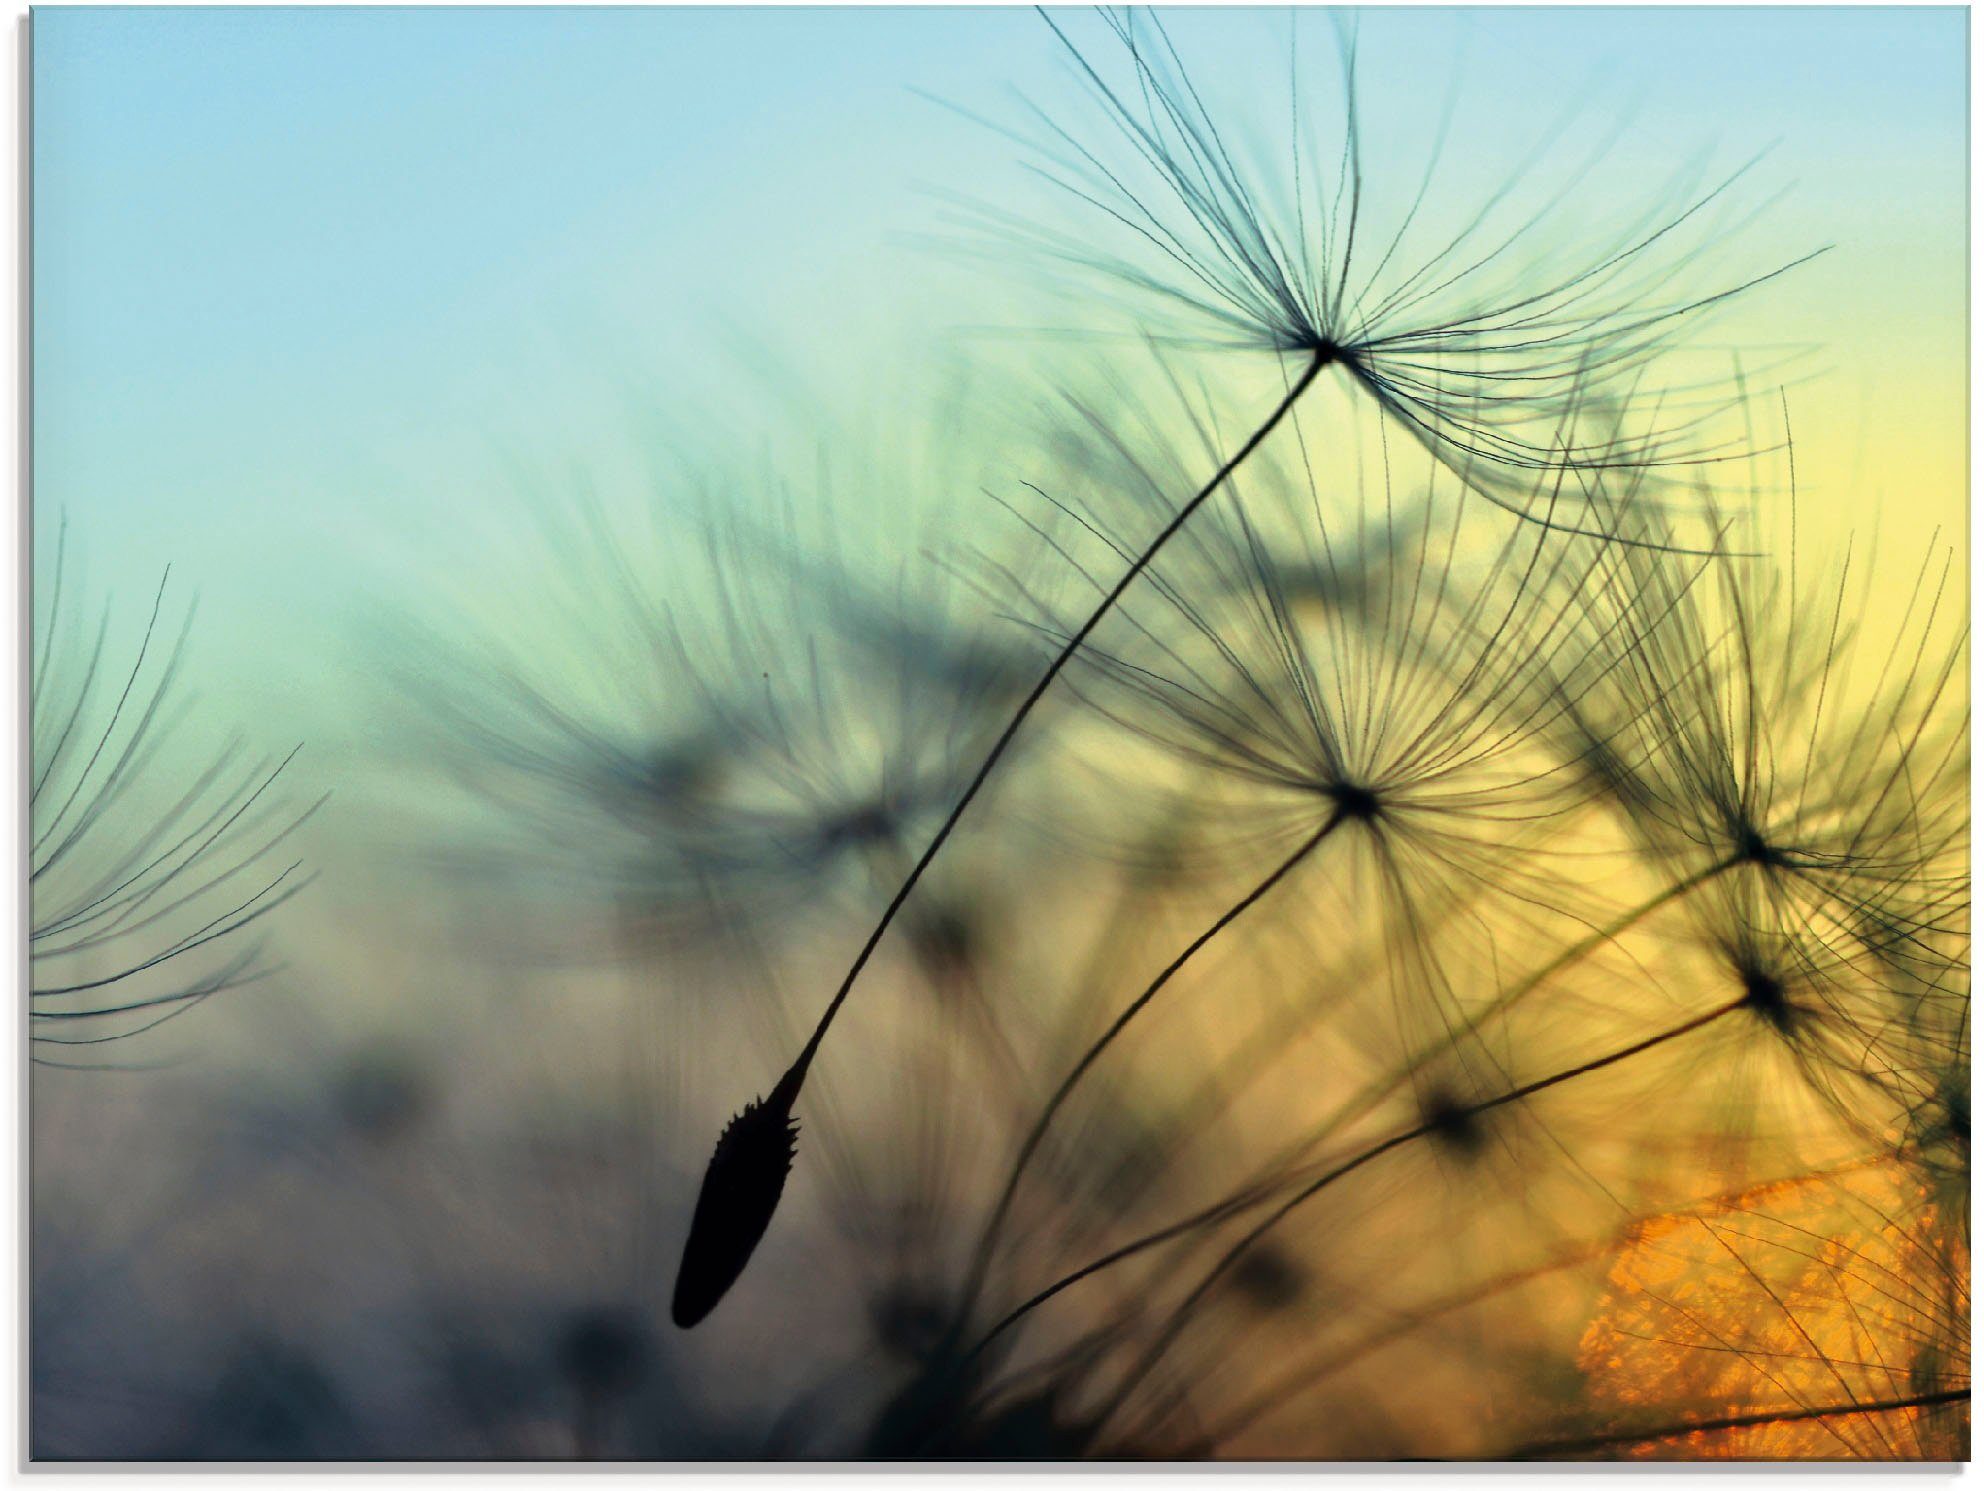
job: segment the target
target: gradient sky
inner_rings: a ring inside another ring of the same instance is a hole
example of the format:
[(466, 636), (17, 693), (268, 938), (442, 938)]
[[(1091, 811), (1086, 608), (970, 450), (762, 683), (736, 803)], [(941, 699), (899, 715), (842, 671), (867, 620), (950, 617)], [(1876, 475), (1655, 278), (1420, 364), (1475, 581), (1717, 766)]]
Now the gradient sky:
[[(549, 512), (583, 530), (581, 498), (631, 498), (652, 523), (627, 565), (657, 609), (708, 595), (706, 555), (655, 478), (688, 469), (720, 501), (831, 495), (834, 536), (864, 561), (927, 563), (917, 492), (965, 546), (1063, 454), (1002, 414), (1058, 383), (1073, 359), (1120, 359), (1132, 403), (1155, 380), (1134, 339), (1039, 336), (1055, 317), (1121, 328), (1120, 307), (1040, 293), (959, 247), (934, 187), (1031, 217), (1071, 209), (974, 116), (1081, 113), (1082, 91), (1051, 30), (1031, 10), (37, 9), (31, 21), (36, 575), (45, 582), (59, 514), (80, 557), (83, 644), (107, 596), (116, 609), (99, 711), (116, 693), (168, 561), (177, 603), (201, 599), (170, 750), (136, 757), (135, 787), (69, 799), (155, 852), (158, 806), (211, 766), (231, 731), (276, 756), (307, 743), (269, 801), (328, 806), (256, 864), (318, 878), (270, 927), (276, 976), (167, 1030), (157, 1073), (37, 1070), (35, 1367), (40, 1402), (81, 1424), (170, 1425), (166, 1445), (277, 1419), (299, 1449), (468, 1406), (477, 1454), (578, 1444), (623, 1414), (672, 1444), (805, 1446), (824, 1424), (917, 1406), (914, 1322), (1004, 1173), (1036, 1076), (1097, 1028), (1241, 872), (1296, 831), (1303, 804), (1224, 770), (1254, 728), (1170, 770), (1132, 732), (1195, 683), (1184, 617), (1181, 670), (1109, 727), (1060, 733), (1029, 793), (976, 806), (982, 858), (946, 860), (882, 951), (808, 1090), (794, 1179), (739, 1300), (694, 1338), (638, 1336), (619, 1387), (572, 1354), (656, 1304), (720, 1121), (786, 1060), (961, 754), (1011, 695), (984, 655), (855, 643), (797, 567), (738, 591), (752, 647), (681, 646), (743, 715), (656, 686), (660, 628), (622, 626), (599, 594), (619, 576), (550, 550)], [(1493, 589), (1458, 604), (1473, 555), (1426, 564), (1395, 612), (1374, 511), (1336, 586), (1276, 586), (1333, 635), (1417, 639), (1397, 670), (1323, 667), (1356, 769), (1366, 755), (1427, 786), (1424, 824), (1334, 848), (1166, 991), (1049, 1138), (977, 1311), (1091, 1248), (1345, 1146), (1385, 1157), (1192, 1299), (1212, 1323), (1161, 1362), (1172, 1257), (1113, 1292), (1071, 1297), (1044, 1351), (1093, 1322), (1130, 1325), (1142, 1392), (1113, 1403), (1138, 1422), (1189, 1389), (1187, 1434), (1291, 1363), (1354, 1372), (1262, 1424), (1262, 1453), (1351, 1405), (1341, 1444), (1394, 1453), (1650, 1420), (1656, 1401), (1728, 1413), (1726, 1363), (1818, 1404), (1895, 1372), (1936, 1383), (1960, 1333), (1939, 1171), (1895, 1166), (1782, 1180), (1859, 1154), (1902, 1083), (1845, 1078), (1851, 1022), (1781, 1051), (1809, 1011), (1755, 968), (1734, 860), (1676, 881), (1682, 857), (1617, 853), (1609, 813), (1547, 810), (1598, 793), (1604, 762), (1654, 751), (1663, 728), (1699, 736), (1693, 663), (1673, 712), (1641, 710), (1637, 665), (1615, 701), (1567, 666), (1560, 699), (1632, 727), (1560, 790), (1539, 774), (1556, 706), (1475, 707), (1482, 678), (1527, 687), (1526, 669), (1449, 667), (1474, 640), (1529, 635)], [(1368, 157), (1408, 197), (1458, 78), (1441, 228), (1503, 182), (1538, 132), (1578, 99), (1629, 126), (1576, 208), (1607, 243), (1695, 157), (1724, 170), (1770, 146), (1743, 264), (1779, 264), (1832, 244), (1702, 333), (1747, 366), (1802, 348), (1787, 400), (1822, 539), (1875, 525), (1910, 574), (1932, 529), (1967, 556), (1967, 10), (1413, 9), (1365, 13), (1358, 76)], [(1286, 11), (1170, 12), (1194, 84), (1274, 142), (1292, 72), (1331, 120), (1341, 81), (1319, 13), (1290, 67)], [(1829, 954), (1845, 930), (1941, 918), (1930, 889), (1878, 892), (1780, 958), (1851, 1021)], [(493, 854), (466, 818), (496, 801), (453, 789), (448, 770), (523, 758)], [(879, 683), (944, 712), (899, 740), (882, 689), (836, 694), (841, 656), (884, 659)], [(1200, 352), (1256, 421), (1281, 371), (1261, 352)], [(476, 642), (555, 685), (536, 716), (464, 665)], [(110, 893), (128, 933), (192, 920), (171, 894)], [(938, 404), (959, 353), (1019, 374), (987, 396)], [(532, 726), (474, 758), (440, 703)], [(1944, 1078), (1938, 1020), (1912, 1007), (1899, 1028), (1925, 1077)], [(1162, 659), (1163, 632), (1083, 682), (1133, 700), (1138, 659)], [(989, 561), (944, 597), (1020, 610)], [(1261, 717), (1266, 754), (1308, 759), (1300, 729)], [(1027, 1379), (1043, 1425), (1070, 1402), (1053, 1373)], [(1223, 699), (1296, 664), (1230, 675), (1202, 649)], [(1852, 683), (1826, 673), (1829, 725), (1852, 715)], [(1675, 277), (1688, 293), (1725, 287), (1720, 260)], [(187, 905), (240, 904), (218, 871)]]
[[(258, 700), (310, 695), (306, 681), (342, 666), (338, 632), (376, 604), (380, 558), (414, 545), (443, 556), (496, 469), (489, 452), (522, 427), (551, 430), (693, 399), (756, 358), (852, 388), (950, 325), (999, 319), (1009, 289), (908, 241), (931, 224), (930, 188), (1025, 191), (1014, 145), (924, 96), (1013, 119), (1016, 88), (1050, 103), (1075, 87), (1046, 27), (1028, 10), (352, 10), (38, 8), (33, 15), (35, 497), (42, 520), (65, 510), (95, 585), (144, 592), (166, 559), (201, 592), (216, 687)], [(1383, 107), (1409, 109), (1459, 68), (1476, 145), (1506, 123), (1511, 145), (1576, 91), (1632, 108), (1631, 144), (1612, 185), (1630, 197), (1634, 163), (1715, 144), (1736, 158), (1776, 141), (1770, 176), (1790, 188), (1761, 229), (1789, 252), (1827, 241), (1837, 250), (1746, 316), (1744, 336), (1819, 347), (1792, 399), (1807, 485), (1851, 492), (1906, 536), (1964, 520), (1967, 16), (1961, 9), (1630, 9), (1371, 12), (1364, 20), (1364, 85)], [(1258, 67), (1285, 79), (1280, 13), (1176, 15), (1180, 43), (1217, 86), (1251, 92)]]

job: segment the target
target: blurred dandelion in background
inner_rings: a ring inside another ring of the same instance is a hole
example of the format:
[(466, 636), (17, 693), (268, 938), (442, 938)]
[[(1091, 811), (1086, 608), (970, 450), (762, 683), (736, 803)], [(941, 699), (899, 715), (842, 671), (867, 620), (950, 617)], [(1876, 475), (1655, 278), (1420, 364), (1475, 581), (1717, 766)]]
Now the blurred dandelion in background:
[[(176, 622), (166, 614), (171, 571), (162, 576), (143, 628), (113, 642), (112, 609), (100, 612), (93, 627), (74, 616), (79, 600), (64, 593), (67, 521), (60, 524), (45, 611), (38, 617), (30, 712), (29, 843), (29, 1016), (37, 1061), (57, 1061), (153, 1030), (216, 995), (263, 976), (258, 923), (303, 889), (310, 878), (293, 854), (295, 837), (315, 810), (286, 800), (283, 779), (300, 746), (278, 760), (253, 759), (240, 738), (221, 742), (206, 760), (180, 758), (173, 737), (186, 729), (187, 702), (175, 693), (194, 615), (189, 602)], [(162, 808), (146, 803), (144, 793), (171, 772), (178, 772), (177, 796)]]

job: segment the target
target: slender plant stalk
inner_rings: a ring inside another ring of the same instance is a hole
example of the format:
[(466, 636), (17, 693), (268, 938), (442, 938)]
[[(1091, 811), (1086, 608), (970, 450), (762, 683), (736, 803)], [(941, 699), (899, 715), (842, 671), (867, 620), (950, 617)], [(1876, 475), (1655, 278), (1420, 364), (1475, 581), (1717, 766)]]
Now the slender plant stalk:
[[(1204, 1458), (1273, 1410), (1386, 1345), (1423, 1326), (1426, 1322), (1535, 1280), (1619, 1250), (1632, 1240), (1649, 1217), (1637, 1216), (1605, 1236), (1567, 1247), (1540, 1261), (1452, 1293), (1346, 1345), (1332, 1347), (1283, 1372), (1199, 1434), (1179, 1458)], [(1665, 1209), (1654, 1216), (1698, 1215), (1711, 1206), (1728, 1205), (1780, 1181), (1748, 1186)], [(1896, 1155), (1886, 1151), (1854, 1161), (1800, 1179), (1830, 1179), (1893, 1163)]]
[[(1218, 1223), (1261, 1202), (1282, 1186), (1281, 1180), (1267, 1180), (1164, 1227), (1133, 1240), (1052, 1282), (1007, 1312), (982, 1335), (963, 1359), (969, 1362), (1012, 1326), (1066, 1289), (1133, 1256), (1202, 1227)], [(1468, 1034), (1492, 1013), (1505, 1009), (1655, 912), (1719, 877), (1741, 861), (1725, 860), (1673, 883), (1588, 935), (1500, 993), (1455, 1034)], [(1289, 1164), (1346, 1121), (1364, 1114), (1435, 1056), (1431, 1047), (1398, 1073), (1351, 1101), (1287, 1152), (1274, 1168)]]
[(1058, 1112), (1081, 1080), (1128, 1025), (1198, 952), (1259, 901), (1321, 846), (1345, 820), (1342, 809), (1333, 809), (1324, 823), (1266, 876), (1182, 949), (1086, 1050), (1048, 1100), (1019, 1149), (1000, 1194), (981, 1232), (958, 1306), (957, 1327), (961, 1327), (982, 1288), (996, 1240), (1026, 1170)]
[(1653, 1428), (1573, 1439), (1536, 1442), (1503, 1452), (1502, 1459), (1525, 1459), (1556, 1455), (1585, 1454), (1595, 1450), (1624, 1447), (1705, 1432), (1712, 1432), (1913, 1410), (1970, 1401), (1971, 1393), (1968, 1387), (1927, 1392), (1902, 1397), (1749, 1413), (1694, 1421), (1679, 1421)]
[[(1193, 1310), (1240, 1258), (1280, 1222), (1329, 1186), (1386, 1155), (1433, 1132), (1446, 1119), (1428, 1121), (1383, 1140), (1323, 1174), (1270, 1213), (1225, 1251), (1170, 1315), (1167, 1324), (1124, 1379), (1098, 1423), (1112, 1417), (1180, 1335)], [(1465, 1117), (1473, 1118), (1573, 1080), (1606, 1069), (1709, 1026), (1744, 1008), (1751, 1000), (1747, 993), (1668, 1029), (1591, 1060), (1513, 1088), (1460, 1110)]]
[(1021, 1319), (1068, 1288), (1127, 1259), (1173, 1239), (1238, 1214), (1267, 1199), (1277, 1187), (1272, 1183), (1259, 1185), (1126, 1244), (1061, 1277), (1019, 1304), (993, 1324), (961, 1359), (961, 1364), (968, 1364)]
[(762, 1239), (776, 1211), (795, 1154), (798, 1129), (794, 1108), (814, 1057), (834, 1019), (885, 933), (1036, 705), (1072, 657), (1172, 537), (1278, 427), (1335, 354), (1318, 349), (1267, 418), (1196, 493), (1182, 505), (1070, 637), (1016, 709), (947, 816), (911, 868), (858, 953), (802, 1050), (764, 1099), (747, 1104), (720, 1135), (697, 1197), (676, 1279), (670, 1314), (679, 1328), (693, 1328), (727, 1295)]
[(1619, 1234), (1559, 1251), (1543, 1261), (1496, 1276), (1438, 1300), (1416, 1312), (1317, 1358), (1306, 1359), (1295, 1369), (1279, 1377), (1199, 1435), (1179, 1458), (1204, 1458), (1278, 1406), (1371, 1355), (1375, 1351), (1424, 1327), (1430, 1321), (1619, 1249)]
[(1168, 542), (1229, 479), (1279, 425), (1333, 358), (1328, 349), (1316, 352), (1279, 403), (1252, 435), (1178, 511), (1135, 560), (1060, 650), (1015, 711), (957, 801), (907, 875), (856, 956), (787, 1077), (795, 1088), (805, 1075), (827, 1031), (890, 925), (992, 772), (1029, 714), (1071, 659)]
[(1459, 1040), (1474, 1034), (1488, 1018), (1504, 1013), (1539, 988), (1663, 908), (1692, 894), (1743, 862), (1740, 857), (1728, 857), (1671, 883), (1603, 926), (1595, 928), (1536, 969), (1502, 991), (1458, 1027), (1408, 1061), (1404, 1067), (1356, 1097), (1330, 1117), (1293, 1151), (1299, 1155), (1342, 1125), (1364, 1115)]

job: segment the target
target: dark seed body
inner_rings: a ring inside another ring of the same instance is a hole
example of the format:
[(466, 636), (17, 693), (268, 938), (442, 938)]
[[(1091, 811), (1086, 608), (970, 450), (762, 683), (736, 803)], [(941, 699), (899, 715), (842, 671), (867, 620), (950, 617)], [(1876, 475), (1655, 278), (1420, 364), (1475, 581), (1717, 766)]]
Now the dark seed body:
[(690, 1329), (705, 1318), (735, 1283), (770, 1224), (794, 1159), (798, 1124), (791, 1114), (798, 1083), (783, 1080), (765, 1100), (748, 1104), (725, 1129), (718, 1142), (701, 1187), (681, 1261), (671, 1308), (676, 1326)]

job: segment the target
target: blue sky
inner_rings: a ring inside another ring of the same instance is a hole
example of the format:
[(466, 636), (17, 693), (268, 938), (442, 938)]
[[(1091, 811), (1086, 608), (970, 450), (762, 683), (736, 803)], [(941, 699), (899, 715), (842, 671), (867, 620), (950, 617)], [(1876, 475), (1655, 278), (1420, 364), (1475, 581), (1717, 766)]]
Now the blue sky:
[[(334, 664), (326, 638), (363, 606), (377, 555), (447, 537), (490, 471), (488, 452), (524, 425), (607, 419), (615, 398), (666, 408), (720, 385), (745, 346), (848, 385), (955, 322), (996, 319), (1009, 291), (907, 241), (931, 222), (930, 186), (996, 194), (1029, 190), (1012, 145), (924, 96), (1015, 119), (1017, 89), (1051, 103), (1074, 88), (1049, 32), (1029, 10), (351, 10), (39, 8), (33, 19), (36, 498), (43, 516), (64, 509), (99, 582), (126, 589), (172, 559), (235, 647), (222, 686), (246, 691)], [(1475, 148), (1505, 124), (1511, 141), (1580, 89), (1634, 114), (1612, 184), (1629, 196), (1636, 166), (1716, 142), (1739, 154), (1778, 141), (1769, 169), (1792, 189), (1768, 225), (1787, 245), (1831, 240), (1841, 248), (1772, 313), (1787, 339), (1824, 343), (1825, 387), (1801, 399), (1819, 427), (1879, 424), (1944, 486), (1961, 454), (1965, 14), (1959, 10), (1634, 9), (1375, 12), (1364, 19), (1365, 78), (1375, 112), (1423, 110), (1459, 64)], [(1281, 12), (1177, 16), (1174, 27), (1212, 87), (1238, 98), (1286, 83)], [(1938, 511), (1961, 513), (1961, 490), (1932, 496)]]

